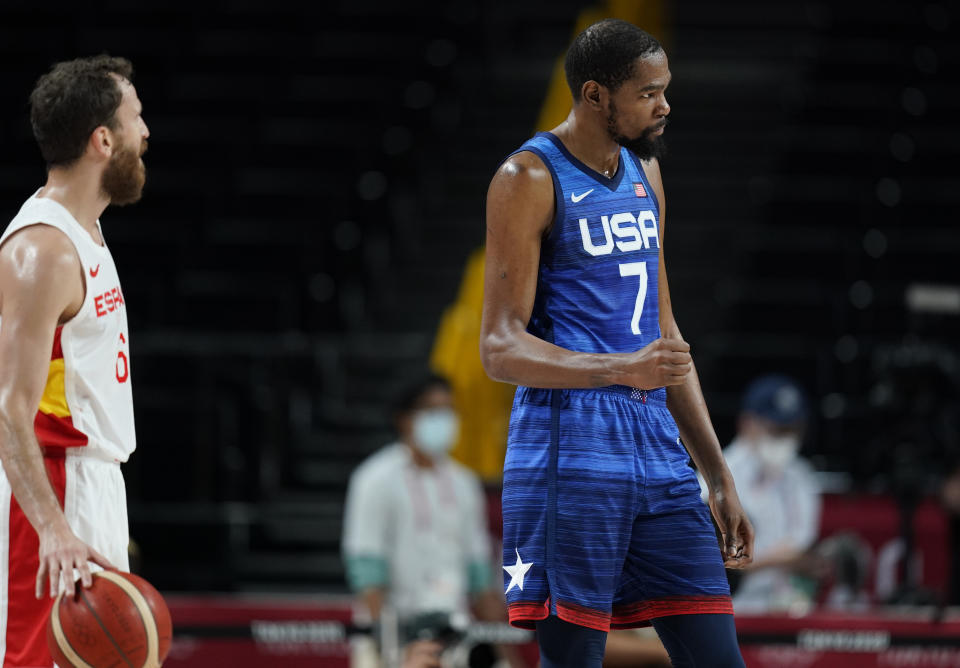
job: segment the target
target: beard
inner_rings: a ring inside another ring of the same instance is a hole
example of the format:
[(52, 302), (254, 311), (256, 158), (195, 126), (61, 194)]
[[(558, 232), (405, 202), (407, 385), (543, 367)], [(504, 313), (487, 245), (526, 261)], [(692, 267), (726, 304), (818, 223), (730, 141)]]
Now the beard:
[(129, 146), (120, 146), (116, 152), (112, 155), (101, 177), (101, 190), (108, 198), (112, 205), (121, 206), (137, 202), (141, 198), (146, 178), (145, 168), (140, 157), (146, 151), (147, 142), (143, 139), (139, 151)]
[(607, 128), (610, 138), (618, 144), (633, 152), (640, 160), (661, 159), (666, 155), (666, 146), (662, 136), (650, 136), (668, 123), (666, 118), (652, 126), (645, 129), (638, 137), (631, 138), (621, 134), (617, 128), (618, 113), (616, 108), (611, 101), (609, 113), (607, 119)]

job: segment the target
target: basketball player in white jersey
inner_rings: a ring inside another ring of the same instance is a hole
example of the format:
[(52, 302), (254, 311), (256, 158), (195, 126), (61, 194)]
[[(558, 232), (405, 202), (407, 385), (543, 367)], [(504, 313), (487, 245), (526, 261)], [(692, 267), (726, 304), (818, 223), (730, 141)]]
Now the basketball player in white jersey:
[(0, 238), (0, 552), (0, 666), (53, 666), (45, 641), (45, 626), (53, 596), (78, 573), (85, 587), (91, 584), (91, 564), (127, 570), (128, 533), (125, 492), (120, 466), (135, 448), (126, 305), (112, 258), (103, 238), (98, 218), (108, 205), (124, 205), (139, 200), (146, 177), (142, 157), (149, 132), (141, 116), (141, 105), (131, 81), (132, 65), (124, 59), (100, 56), (59, 63), (39, 79), (30, 97), (32, 128), (48, 168), (47, 183), (26, 201)]

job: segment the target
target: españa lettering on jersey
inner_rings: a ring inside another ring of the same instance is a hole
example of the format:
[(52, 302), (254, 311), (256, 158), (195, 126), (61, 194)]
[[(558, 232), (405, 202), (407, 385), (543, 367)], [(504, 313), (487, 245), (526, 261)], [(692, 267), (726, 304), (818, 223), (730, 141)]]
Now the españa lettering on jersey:
[(115, 311), (124, 304), (122, 293), (118, 285), (110, 290), (94, 297), (94, 301), (97, 317), (103, 317)]
[(62, 206), (52, 199), (35, 196), (27, 200), (0, 238), (1, 245), (13, 234), (32, 225), (42, 224), (57, 228), (71, 240), (83, 268), (84, 298), (78, 314), (56, 329), (44, 391), (35, 416), (34, 427), (39, 444), (47, 448), (83, 447), (85, 453), (111, 461), (125, 462), (136, 446), (130, 376), (129, 343), (125, 301), (116, 268), (108, 247), (97, 243), (86, 229)]
[(534, 335), (569, 350), (600, 353), (634, 352), (660, 337), (658, 304), (659, 230), (659, 206), (640, 163), (629, 150), (621, 148), (617, 173), (609, 179), (586, 166), (569, 152), (556, 136), (542, 131), (522, 145), (518, 151), (529, 151), (539, 156), (552, 174), (555, 189), (556, 211), (552, 228), (541, 246), (540, 272), (535, 303), (528, 329)]

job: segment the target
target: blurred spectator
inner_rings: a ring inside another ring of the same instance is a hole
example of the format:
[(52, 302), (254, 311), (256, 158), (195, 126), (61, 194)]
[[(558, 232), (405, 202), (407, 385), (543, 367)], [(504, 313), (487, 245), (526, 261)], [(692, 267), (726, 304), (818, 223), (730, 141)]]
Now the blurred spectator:
[(442, 644), (435, 641), (424, 640), (411, 642), (404, 650), (402, 668), (442, 668), (441, 660), (444, 648)]
[(742, 505), (753, 523), (756, 534), (753, 562), (744, 572), (739, 582), (734, 582), (733, 603), (736, 612), (756, 612), (804, 607), (812, 603), (816, 590), (816, 581), (809, 576), (819, 575), (821, 559), (810, 551), (818, 535), (821, 506), (820, 492), (810, 464), (798, 455), (807, 422), (807, 403), (801, 388), (791, 379), (781, 375), (767, 375), (753, 381), (744, 394), (735, 439), (724, 449), (724, 455), (735, 481)]
[(395, 402), (393, 417), (398, 439), (370, 456), (355, 470), (348, 485), (342, 546), (350, 587), (360, 595), (362, 606), (376, 625), (386, 604), (399, 617), (400, 643), (411, 643), (406, 649), (407, 663), (431, 665), (433, 659), (425, 659), (451, 628), (462, 627), (471, 617), (489, 621), (506, 620), (506, 609), (499, 592), (493, 589), (489, 538), (486, 524), (484, 495), (476, 475), (447, 456), (458, 436), (458, 420), (449, 383), (439, 376), (430, 376), (410, 386)]
[(823, 608), (835, 610), (860, 611), (868, 609), (872, 603), (867, 580), (872, 564), (872, 551), (868, 543), (853, 531), (842, 531), (821, 541), (815, 548), (815, 553), (829, 568), (819, 596)]

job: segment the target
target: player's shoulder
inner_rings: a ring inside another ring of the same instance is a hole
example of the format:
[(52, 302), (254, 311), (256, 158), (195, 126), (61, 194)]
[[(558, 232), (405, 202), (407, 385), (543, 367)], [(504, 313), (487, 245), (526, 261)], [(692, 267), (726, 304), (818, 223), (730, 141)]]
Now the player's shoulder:
[[(59, 228), (41, 221), (14, 230), (0, 245), (0, 265), (16, 271), (22, 279), (27, 280), (31, 277), (40, 279), (47, 275), (58, 275), (63, 271), (74, 271), (79, 264), (79, 258), (72, 240)], [(28, 271), (34, 266), (40, 271)]]
[(521, 149), (504, 160), (495, 174), (492, 185), (497, 184), (514, 187), (535, 186), (539, 184), (550, 183), (552, 188), (552, 176), (549, 168), (538, 154), (528, 150)]
[(488, 225), (493, 221), (501, 220), (513, 226), (517, 219), (534, 221), (537, 230), (541, 232), (548, 227), (553, 216), (555, 200), (553, 176), (549, 168), (538, 155), (530, 151), (521, 150), (507, 158), (499, 167), (490, 184), (487, 195), (487, 205)]

